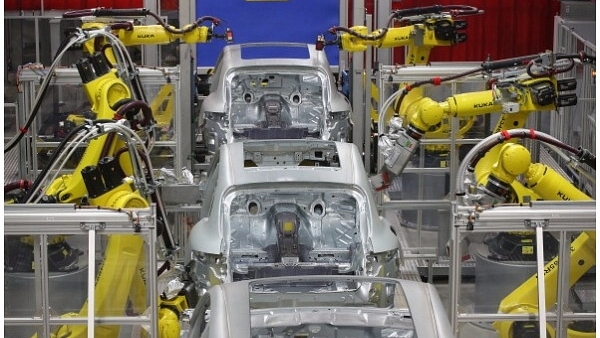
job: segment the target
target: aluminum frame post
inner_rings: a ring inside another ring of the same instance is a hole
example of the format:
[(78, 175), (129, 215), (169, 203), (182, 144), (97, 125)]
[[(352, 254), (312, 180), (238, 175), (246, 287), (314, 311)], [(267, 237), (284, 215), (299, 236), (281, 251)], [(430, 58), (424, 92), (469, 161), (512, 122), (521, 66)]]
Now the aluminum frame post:
[[(366, 114), (364, 95), (363, 75), (364, 69), (364, 61), (365, 57), (364, 53), (358, 52), (354, 52), (351, 56), (350, 68), (351, 94), (354, 126), (352, 135), (353, 143), (357, 145), (361, 154), (364, 154), (365, 143), (364, 134), (364, 114)], [(353, 26), (360, 26), (365, 25), (365, 7), (364, 0), (357, 0), (353, 2)]]

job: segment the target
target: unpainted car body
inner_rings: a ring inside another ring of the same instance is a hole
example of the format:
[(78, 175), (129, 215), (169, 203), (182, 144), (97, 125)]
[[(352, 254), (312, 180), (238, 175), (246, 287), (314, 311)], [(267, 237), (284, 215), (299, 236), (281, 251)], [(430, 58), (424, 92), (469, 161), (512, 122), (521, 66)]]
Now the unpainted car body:
[[(317, 50), (315, 45), (298, 43), (248, 43), (244, 44), (229, 45), (223, 48), (210, 79), (210, 92), (200, 106), (200, 118), (202, 138), (204, 145), (209, 153), (214, 153), (221, 144), (250, 139), (317, 139), (350, 142), (352, 128), (351, 105), (347, 97), (337, 90), (336, 80), (331, 70), (325, 52)], [(283, 56), (275, 58), (269, 55), (279, 52)], [(262, 53), (267, 49), (269, 54)]]
[(208, 177), (203, 186), (203, 194), (208, 197), (203, 201), (202, 218), (191, 230), (188, 242), (191, 276), (200, 289), (206, 289), (212, 285), (262, 277), (300, 275), (367, 275), (397, 277), (401, 253), (398, 239), (392, 230), (390, 223), (378, 214), (374, 194), (366, 173), (357, 146), (351, 143), (316, 140), (253, 140), (222, 145), (212, 162)]
[(301, 276), (297, 277), (283, 277), (242, 281), (215, 286), (202, 296), (191, 318), (187, 338), (226, 338), (231, 337), (276, 338), (299, 337), (305, 338), (330, 337), (361, 338), (414, 338), (418, 337), (437, 338), (447, 338), (454, 337), (451, 326), (436, 289), (432, 284), (421, 282), (390, 278), (359, 276)]

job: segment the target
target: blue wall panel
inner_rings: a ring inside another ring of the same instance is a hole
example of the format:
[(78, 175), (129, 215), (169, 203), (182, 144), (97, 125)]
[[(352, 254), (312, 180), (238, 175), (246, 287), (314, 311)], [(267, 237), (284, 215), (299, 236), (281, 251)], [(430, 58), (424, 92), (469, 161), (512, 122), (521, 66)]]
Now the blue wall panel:
[[(196, 17), (210, 15), (223, 20), (223, 25), (232, 29), (235, 43), (264, 42), (300, 42), (314, 44), (318, 35), (323, 33), (331, 27), (339, 25), (340, 0), (299, 0), (277, 1), (215, 0), (196, 0)], [(197, 45), (197, 65), (201, 67), (213, 67), (220, 51), (225, 44), (223, 40), (214, 40), (208, 43)], [(338, 50), (336, 46), (328, 46), (326, 52), (331, 65), (338, 65), (339, 61)], [(274, 50), (272, 57), (279, 56)]]

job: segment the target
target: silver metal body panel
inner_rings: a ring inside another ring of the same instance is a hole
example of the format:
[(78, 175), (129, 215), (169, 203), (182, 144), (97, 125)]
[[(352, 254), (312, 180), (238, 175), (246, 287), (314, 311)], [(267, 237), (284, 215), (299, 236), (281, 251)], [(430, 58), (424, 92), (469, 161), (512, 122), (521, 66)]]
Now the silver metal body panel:
[[(356, 145), (349, 143), (312, 140), (263, 140), (239, 142), (223, 145), (213, 161), (213, 165), (203, 188), (206, 198), (203, 202), (203, 218), (190, 231), (188, 257), (196, 259), (199, 267), (196, 276), (201, 285), (213, 273), (209, 263), (193, 254), (218, 256), (224, 270), (219, 275), (223, 282), (253, 277), (298, 274), (347, 274), (397, 276), (399, 260), (399, 242), (388, 221), (378, 215), (373, 190), (363, 167)], [(385, 253), (386, 258), (369, 260), (368, 256)], [(286, 235), (281, 228), (287, 224), (289, 231)]]
[[(191, 326), (189, 337), (267, 337), (266, 332), (271, 337), (298, 335), (309, 337), (329, 336), (334, 331), (346, 337), (454, 337), (450, 324), (436, 289), (431, 284), (420, 282), (389, 278), (357, 276), (302, 276), (300, 277), (281, 277), (229, 283), (212, 287), (203, 298), (210, 299), (210, 307), (197, 307)], [(200, 326), (205, 326), (206, 330), (200, 330)]]
[[(246, 139), (291, 138), (305, 138), (343, 141), (348, 141), (351, 136), (351, 105), (347, 98), (337, 90), (336, 81), (324, 52), (316, 50), (315, 45), (298, 43), (250, 43), (227, 46), (222, 50), (210, 80), (210, 93), (203, 101), (200, 111), (200, 120), (203, 140), (208, 151), (214, 153), (220, 144), (233, 142)], [(245, 50), (251, 50), (261, 48), (275, 48), (283, 50), (300, 50), (303, 57), (262, 58), (258, 57), (248, 58), (243, 55)]]

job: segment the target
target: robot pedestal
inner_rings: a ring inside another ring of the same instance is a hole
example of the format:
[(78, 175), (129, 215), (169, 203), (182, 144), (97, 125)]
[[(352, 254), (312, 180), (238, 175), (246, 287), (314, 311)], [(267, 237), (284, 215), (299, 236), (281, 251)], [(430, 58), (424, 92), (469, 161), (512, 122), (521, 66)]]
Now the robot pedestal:
[[(50, 309), (50, 313), (54, 316), (58, 317), (63, 314), (71, 312), (79, 312), (87, 299), (87, 266), (71, 272), (51, 272), (49, 278), (49, 290), (48, 294)], [(16, 272), (18, 273), (4, 273), (4, 309), (5, 317), (12, 317), (27, 318), (41, 315), (42, 309), (37, 306), (35, 284), (35, 273)], [(24, 332), (28, 327), (5, 326), (5, 337), (30, 337), (34, 332)]]
[[(475, 313), (497, 313), (499, 305), (502, 299), (531, 276), (537, 272), (535, 261), (499, 261), (488, 257), (489, 252), (487, 246), (483, 244), (472, 244), (469, 250), (471, 255), (475, 257), (476, 264), (475, 273), (475, 292), (473, 302), (473, 309)], [(494, 338), (498, 337), (495, 329), (488, 323), (466, 323), (461, 327), (459, 337), (462, 338)]]

